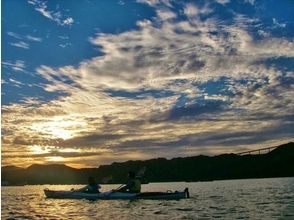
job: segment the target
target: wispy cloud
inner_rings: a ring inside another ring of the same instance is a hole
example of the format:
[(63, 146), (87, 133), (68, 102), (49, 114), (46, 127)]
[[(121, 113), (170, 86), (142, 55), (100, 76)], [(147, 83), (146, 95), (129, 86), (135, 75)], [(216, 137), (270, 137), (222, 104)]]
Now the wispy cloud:
[(64, 25), (72, 25), (74, 23), (74, 19), (70, 17), (65, 19), (62, 21), (63, 26)]
[(255, 0), (244, 0), (245, 2), (250, 4), (253, 5), (255, 4)]
[(12, 85), (13, 85), (20, 88), (21, 87), (24, 85), (23, 83), (17, 80), (10, 78), (9, 80), (9, 84)]
[(7, 32), (7, 35), (17, 39), (23, 39), (21, 38), (23, 37), (18, 34), (13, 32)]
[(73, 24), (74, 23), (74, 19), (71, 17), (64, 16), (61, 11), (55, 10), (49, 10), (46, 2), (38, 0), (29, 0), (28, 3), (34, 6), (36, 11), (37, 11), (42, 15), (50, 20), (54, 21), (55, 22), (59, 25), (64, 26), (69, 26)]
[(279, 23), (276, 18), (274, 18), (272, 19), (273, 23), (273, 24), (275, 27), (284, 28), (286, 27), (286, 23)]
[(36, 37), (29, 35), (26, 36), (27, 40), (37, 42), (42, 42), (42, 38)]
[(30, 35), (28, 35), (24, 36), (20, 34), (12, 32), (7, 32), (7, 35), (14, 38), (15, 39), (20, 40), (19, 42), (15, 43), (10, 43), (10, 45), (18, 47), (25, 49), (29, 49), (30, 45), (29, 45), (28, 41), (31, 42), (42, 42), (42, 38)]
[(72, 45), (71, 43), (65, 43), (64, 44), (60, 44), (58, 45), (62, 48), (65, 48)]
[(29, 44), (22, 41), (18, 41), (20, 42), (10, 43), (11, 47), (12, 46), (24, 49), (29, 49), (30, 48)]
[(17, 60), (14, 62), (6, 61), (2, 61), (2, 66), (6, 68), (11, 68), (12, 70), (19, 71), (24, 71), (24, 70), (26, 66), (25, 67), (25, 62), (21, 60)]
[(216, 2), (217, 2), (224, 5), (225, 4), (229, 3), (231, 1), (229, 0), (216, 0)]

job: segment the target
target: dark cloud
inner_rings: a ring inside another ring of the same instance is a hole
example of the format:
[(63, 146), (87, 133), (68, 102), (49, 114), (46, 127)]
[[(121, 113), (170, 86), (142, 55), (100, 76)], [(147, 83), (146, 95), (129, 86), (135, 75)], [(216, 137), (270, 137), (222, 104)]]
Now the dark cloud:
[[(282, 124), (262, 129), (264, 130), (250, 131), (242, 131), (220, 132), (222, 131), (214, 132), (205, 132), (186, 135), (179, 136), (176, 140), (170, 140), (166, 139), (164, 140), (154, 139), (131, 141), (125, 142), (120, 144), (120, 147), (125, 150), (143, 149), (145, 151), (155, 152), (172, 150), (171, 152), (177, 151), (178, 152), (182, 152), (187, 147), (191, 147), (200, 150), (208, 147), (213, 149), (217, 146), (221, 146), (231, 148), (229, 149), (235, 148), (235, 150), (240, 149), (236, 147), (242, 145), (247, 145), (248, 148), (251, 145), (262, 144), (267, 141), (273, 141), (278, 140), (284, 138), (289, 138), (289, 140), (293, 137), (294, 127), (294, 122), (286, 124)], [(191, 122), (192, 127), (193, 122)]]
[(248, 146), (253, 145), (264, 143), (266, 141), (273, 140), (277, 140), (283, 138), (287, 138), (291, 139), (293, 137), (294, 129), (294, 122), (287, 124), (282, 124), (278, 126), (273, 126), (267, 129), (256, 131), (251, 131), (253, 132), (247, 131), (239, 132), (227, 133), (212, 135), (204, 138), (200, 138), (199, 141), (201, 144), (206, 145), (215, 146), (213, 145), (229, 146), (227, 147), (237, 146), (241, 143)]
[(97, 133), (93, 133), (93, 134), (75, 137), (67, 140), (61, 140), (61, 139), (54, 145), (56, 146), (69, 147), (78, 147), (82, 148), (95, 147), (93, 148), (107, 147), (108, 145), (109, 144), (114, 141), (117, 141), (123, 137), (127, 136), (126, 135), (116, 134), (109, 134)]
[(167, 90), (146, 89), (142, 89), (133, 92), (124, 90), (109, 90), (111, 89), (105, 91), (105, 92), (112, 97), (119, 97), (133, 99), (145, 99), (149, 97), (158, 98), (162, 98), (169, 97), (175, 95), (175, 92)]

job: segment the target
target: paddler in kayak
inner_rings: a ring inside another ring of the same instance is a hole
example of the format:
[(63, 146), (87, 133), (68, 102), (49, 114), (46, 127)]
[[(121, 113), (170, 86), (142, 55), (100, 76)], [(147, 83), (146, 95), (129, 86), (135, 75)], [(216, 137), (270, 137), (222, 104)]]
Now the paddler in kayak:
[(91, 175), (88, 179), (88, 185), (87, 185), (84, 187), (77, 190), (74, 191), (76, 191), (88, 193), (100, 193), (99, 190), (101, 187), (95, 180)]
[(141, 182), (137, 177), (136, 179), (136, 174), (132, 171), (131, 170), (128, 174), (128, 180), (126, 184), (119, 189), (115, 191), (123, 192), (140, 193), (141, 189)]

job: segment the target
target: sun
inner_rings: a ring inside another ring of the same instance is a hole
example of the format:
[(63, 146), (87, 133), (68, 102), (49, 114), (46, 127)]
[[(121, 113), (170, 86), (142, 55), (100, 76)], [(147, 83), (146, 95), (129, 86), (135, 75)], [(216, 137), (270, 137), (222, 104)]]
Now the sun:
[(49, 162), (59, 162), (64, 161), (64, 158), (60, 156), (47, 156), (49, 157), (45, 157), (45, 160)]
[(50, 148), (46, 146), (32, 145), (34, 146), (29, 146), (29, 150), (34, 154), (45, 154), (50, 152)]
[(55, 117), (53, 118), (42, 122), (34, 123), (31, 127), (32, 130), (36, 131), (43, 136), (49, 137), (51, 138), (67, 140), (75, 136), (81, 129), (81, 128), (85, 127), (86, 123), (81, 121), (73, 120), (69, 117)]
[(73, 136), (73, 133), (71, 131), (57, 128), (58, 129), (55, 129), (51, 131), (51, 135), (57, 138), (60, 138), (64, 140), (69, 139)]

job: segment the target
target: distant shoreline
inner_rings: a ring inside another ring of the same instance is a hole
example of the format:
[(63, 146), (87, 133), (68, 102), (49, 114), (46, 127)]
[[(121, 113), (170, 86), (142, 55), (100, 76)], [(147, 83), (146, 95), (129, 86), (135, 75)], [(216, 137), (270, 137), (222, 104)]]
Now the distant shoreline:
[(290, 143), (279, 146), (267, 153), (254, 155), (247, 155), (226, 154), (215, 156), (205, 156), (201, 155), (192, 157), (176, 158), (170, 159), (160, 158), (141, 161), (130, 161), (117, 163), (113, 163), (109, 165), (102, 165), (97, 168), (89, 168), (77, 169), (64, 165), (57, 164), (49, 165), (41, 165), (35, 164), (30, 166), (26, 169), (12, 166), (2, 167), (2, 185), (16, 185), (65, 184), (86, 184), (88, 176), (93, 176), (99, 183), (112, 184), (120, 184), (125, 182), (127, 173), (131, 170), (137, 172), (139, 178), (141, 178), (142, 183), (182, 182), (206, 182), (222, 180), (247, 179), (275, 178), (284, 177), (294, 177), (294, 143)]
[[(273, 179), (285, 179), (294, 178), (294, 176), (287, 176), (283, 177), (276, 177), (260, 178), (256, 178), (238, 179), (224, 179), (220, 180), (204, 181), (186, 182), (185, 181), (175, 182), (153, 182), (142, 184), (143, 185), (153, 184), (176, 183), (200, 183), (211, 182), (228, 181), (234, 181), (251, 180), (261, 180), (266, 179), (264, 180)], [(74, 185), (79, 186), (84, 184), (27, 184), (25, 185), (6, 185), (6, 186), (1, 185), (1, 187), (13, 187), (30, 186), (35, 186), (52, 185), (52, 186), (55, 185), (60, 186), (65, 185), (63, 186), (70, 185)], [(122, 184), (122, 183), (102, 183), (99, 185), (117, 185)]]

